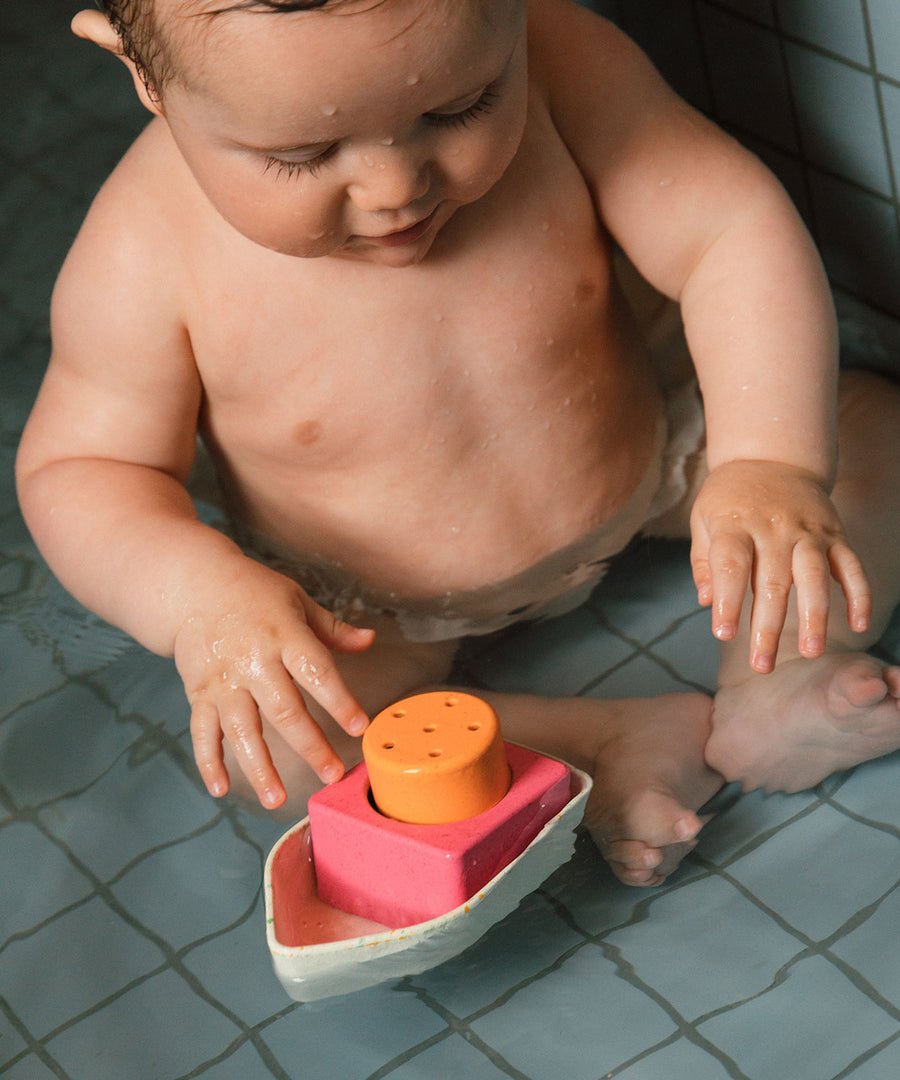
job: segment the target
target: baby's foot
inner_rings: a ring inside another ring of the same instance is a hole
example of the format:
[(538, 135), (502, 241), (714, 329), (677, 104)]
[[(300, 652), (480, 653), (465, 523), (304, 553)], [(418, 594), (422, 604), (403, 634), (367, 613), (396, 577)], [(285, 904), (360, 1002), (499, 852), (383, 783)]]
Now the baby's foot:
[(616, 876), (626, 885), (657, 886), (678, 866), (683, 856), (695, 846), (697, 835), (705, 822), (695, 812), (722, 786), (722, 780), (704, 761), (704, 747), (710, 733), (711, 700), (702, 695), (685, 693), (615, 702), (620, 708), (609, 710), (610, 702), (605, 702), (593, 772), (594, 785), (585, 815), (585, 825)]
[(713, 707), (713, 733), (707, 745), (706, 761), (728, 780), (740, 780), (746, 792), (758, 787), (771, 791), (794, 792), (810, 788), (832, 773), (881, 756), (900, 747), (900, 668), (883, 664), (865, 653), (829, 653), (815, 660), (797, 659), (780, 664), (771, 674), (755, 675), (740, 685), (719, 690)]

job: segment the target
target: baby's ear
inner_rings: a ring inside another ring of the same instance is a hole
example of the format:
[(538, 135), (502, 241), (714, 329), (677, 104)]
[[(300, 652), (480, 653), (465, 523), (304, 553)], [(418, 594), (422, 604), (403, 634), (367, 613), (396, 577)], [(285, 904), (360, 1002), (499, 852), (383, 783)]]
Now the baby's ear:
[(119, 35), (104, 14), (94, 9), (87, 9), (77, 13), (72, 20), (71, 29), (75, 35), (93, 42), (119, 58), (130, 71), (140, 102), (151, 112), (156, 115), (161, 115), (161, 109), (157, 100), (150, 92), (143, 78), (132, 59), (125, 55)]

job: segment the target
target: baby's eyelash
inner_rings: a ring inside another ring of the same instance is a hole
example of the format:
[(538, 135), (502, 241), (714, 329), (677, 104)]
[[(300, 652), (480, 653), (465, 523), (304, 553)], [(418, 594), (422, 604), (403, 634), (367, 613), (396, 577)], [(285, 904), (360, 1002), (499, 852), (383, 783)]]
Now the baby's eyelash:
[(305, 173), (311, 176), (315, 177), (337, 150), (336, 143), (312, 159), (301, 161), (293, 161), (279, 158), (271, 155), (266, 157), (264, 165), (264, 172), (274, 171), (277, 178), (285, 175), (289, 178)]
[(492, 109), (499, 95), (495, 83), (491, 86), (487, 87), (479, 99), (470, 106), (460, 112), (448, 114), (436, 113), (425, 114), (428, 123), (437, 126), (464, 127)]

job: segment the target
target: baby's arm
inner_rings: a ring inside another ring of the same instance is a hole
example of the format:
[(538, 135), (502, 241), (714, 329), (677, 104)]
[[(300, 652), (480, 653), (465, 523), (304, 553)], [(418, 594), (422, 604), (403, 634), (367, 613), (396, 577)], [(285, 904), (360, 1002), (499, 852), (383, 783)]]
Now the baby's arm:
[(367, 719), (337, 673), (330, 650), (357, 652), (371, 644), (372, 632), (351, 628), (311, 601), (296, 584), (249, 559), (229, 539), (199, 521), (184, 484), (194, 458), (201, 389), (177, 300), (177, 275), (163, 254), (111, 239), (129, 231), (127, 223), (114, 232), (102, 209), (93, 212), (67, 261), (55, 291), (52, 313), (54, 349), (47, 376), (22, 440), (17, 466), (21, 506), (39, 547), (64, 585), (82, 602), (159, 654), (174, 656), (189, 696), (194, 749), (203, 780), (215, 796), (229, 790), (222, 749), (223, 735), (264, 805), (274, 808), (286, 797), (260, 732), (260, 711), (324, 780), (338, 779), (344, 766), (310, 716), (295, 682), (352, 734), (360, 734)]
[(722, 641), (734, 637), (748, 584), (752, 585), (751, 664), (758, 672), (772, 669), (792, 584), (796, 585), (802, 655), (815, 656), (824, 650), (831, 575), (844, 587), (851, 627), (860, 630), (867, 626), (871, 607), (867, 581), (828, 497), (836, 466), (836, 327), (828, 285), (816, 249), (782, 188), (757, 159), (680, 100), (663, 82), (637, 48), (608, 23), (564, 0), (544, 0), (535, 8), (540, 37), (547, 42), (545, 79), (556, 124), (592, 187), (600, 216), (639, 270), (656, 288), (679, 301), (704, 400), (710, 477), (697, 500), (692, 519), (694, 573), (701, 602), (713, 607), (713, 630)]

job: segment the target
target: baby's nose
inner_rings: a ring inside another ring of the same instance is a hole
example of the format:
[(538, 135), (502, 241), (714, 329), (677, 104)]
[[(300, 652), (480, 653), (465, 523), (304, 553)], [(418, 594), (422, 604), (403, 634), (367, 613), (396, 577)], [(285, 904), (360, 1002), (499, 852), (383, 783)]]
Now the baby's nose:
[(376, 151), (364, 151), (360, 154), (358, 166), (353, 179), (347, 189), (350, 197), (358, 208), (367, 212), (399, 210), (422, 198), (429, 190), (429, 172), (427, 164), (412, 152), (399, 147), (385, 146)]

